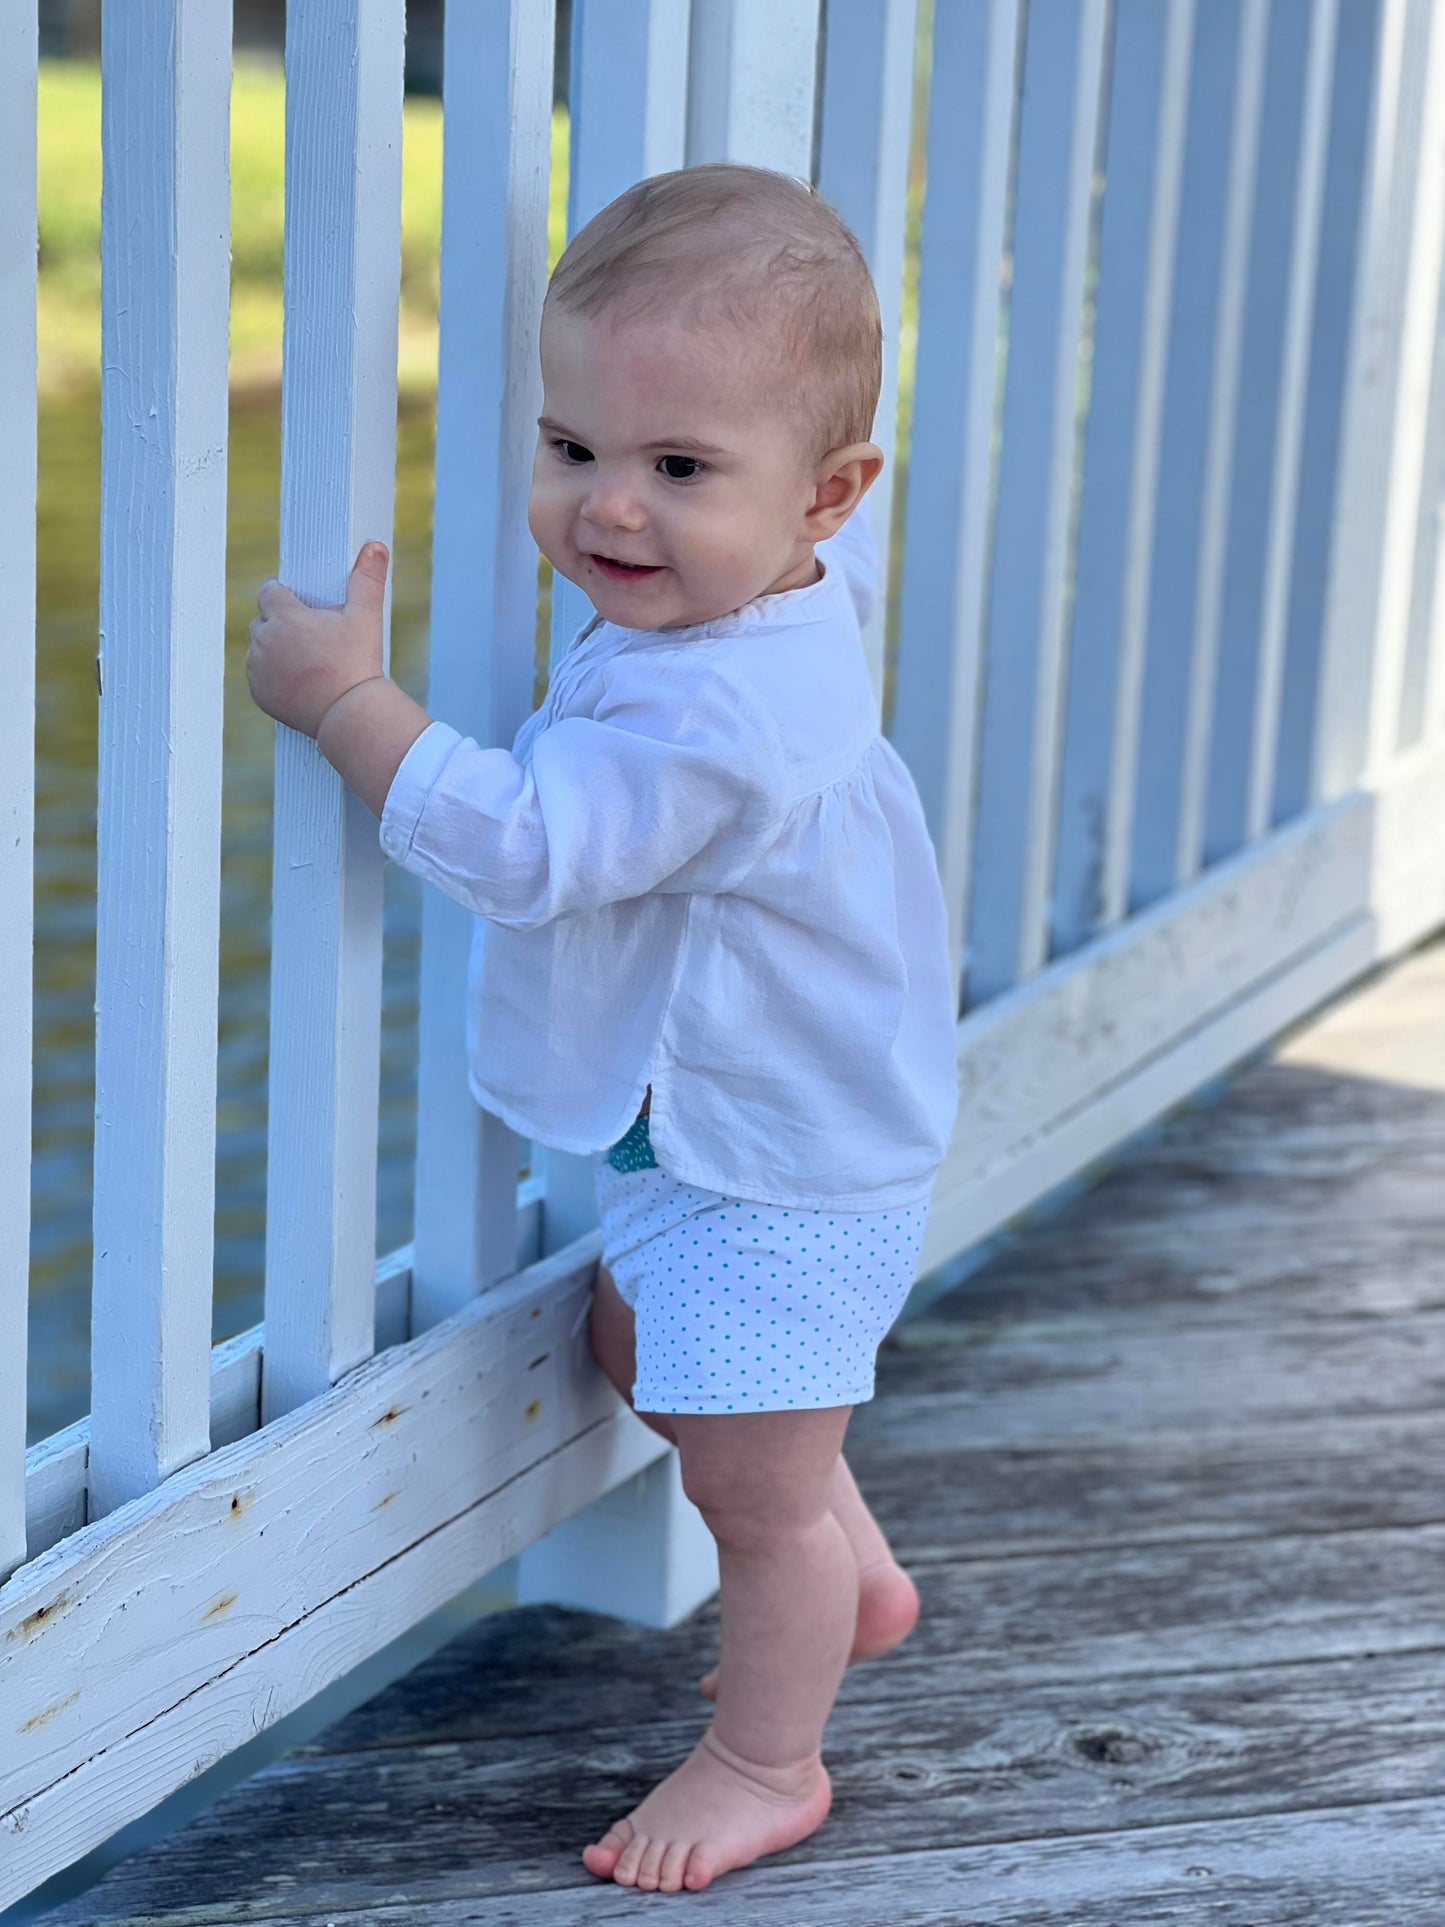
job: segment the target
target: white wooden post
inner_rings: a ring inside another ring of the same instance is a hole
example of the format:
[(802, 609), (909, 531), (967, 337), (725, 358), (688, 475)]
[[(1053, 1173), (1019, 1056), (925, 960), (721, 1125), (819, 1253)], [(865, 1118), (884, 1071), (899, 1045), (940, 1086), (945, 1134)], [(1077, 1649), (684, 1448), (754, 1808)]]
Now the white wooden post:
[(0, 685), (6, 693), (0, 708), (0, 1582), (26, 1558), (25, 1479), (32, 1074), (35, 707), (36, 313), (37, 212), (36, 194), (37, 19), (34, 7), (23, 4), (6, 13), (7, 43), (0, 76), (0, 418), (4, 423), (4, 450), (0, 465)]
[(955, 983), (960, 979), (971, 844), (979, 671), (986, 586), (991, 447), (1001, 288), (1004, 215), (1014, 112), (1018, 0), (972, 0), (935, 9), (927, 145), (928, 178), (949, 182), (949, 193), (925, 198), (921, 239), (917, 353), (910, 448), (899, 647), (890, 735), (918, 787), (939, 867), (948, 914)]
[(1445, 260), (1445, 5), (1432, 8), (1427, 33), (1411, 51), (1425, 73), (1412, 211), (1402, 285), (1404, 308), (1390, 442), (1379, 585), (1373, 630), (1375, 656), (1365, 774), (1367, 782), (1384, 777), (1400, 746), (1409, 616), (1427, 443), (1426, 434), (1440, 310), (1442, 264)]
[[(263, 1421), (268, 1421), (319, 1394), (373, 1351), (383, 863), (375, 817), (325, 761), (312, 739), (277, 725), (274, 838)], [(289, 12), (286, 51), (286, 219), (279, 578), (310, 604), (337, 605), (363, 540), (391, 542), (399, 285), (403, 0), (314, 0)]]
[(1339, 486), (1333, 506), (1320, 654), (1317, 724), (1309, 781), (1310, 802), (1333, 800), (1352, 789), (1369, 760), (1375, 651), (1373, 644), (1378, 615), (1409, 247), (1420, 148), (1429, 31), (1438, 0), (1380, 0), (1375, 84), (1361, 195), (1359, 254), (1346, 364), (1344, 412), (1340, 433)]
[(819, 34), (819, 0), (692, 0), (686, 165), (725, 159), (775, 169), (807, 181), (812, 180)]
[(898, 366), (918, 4), (912, 0), (829, 0), (826, 17), (816, 186), (857, 235), (878, 291), (883, 336), (882, 381), (872, 437), (889, 459), (859, 508), (869, 517), (879, 556), (878, 593), (862, 637), (881, 713), (884, 695), (889, 562), (896, 467), (894, 458), (898, 400)]
[(90, 1511), (92, 1518), (144, 1493), (208, 1450), (214, 1202), (228, 349), (230, 32), (226, 10), (148, 0), (107, 11), (103, 24), (102, 411), (95, 1154)]
[(668, 1628), (682, 1621), (717, 1592), (719, 1580), (716, 1543), (699, 1512), (682, 1489), (679, 1453), (670, 1449), (644, 1469), (530, 1545), (517, 1561), (517, 1604), (552, 1603), (606, 1615), (655, 1628)]
[(1186, 766), (1200, 746), (1195, 612), (1207, 573), (1203, 527), (1217, 511), (1208, 486), (1215, 417), (1222, 404), (1221, 379), (1230, 366), (1230, 293), (1241, 277), (1230, 267), (1247, 236), (1247, 191), (1253, 172), (1241, 163), (1252, 156), (1248, 91), (1240, 84), (1257, 73), (1262, 53), (1260, 8), (1242, 18), (1242, 7), (1204, 4), (1196, 9), (1179, 220), (1180, 236), (1170, 313), (1152, 561), (1139, 698), (1135, 790), (1130, 820), (1126, 906), (1131, 913), (1171, 893), (1182, 874), (1188, 800), (1195, 783)]
[[(531, 710), (536, 603), (536, 550), (525, 520), (541, 392), (536, 336), (545, 284), (554, 12), (550, 0), (509, 0), (499, 7), (453, 6), (446, 13), (444, 59), (444, 156), (429, 711), (485, 746), (508, 745)], [(519, 1139), (511, 1129), (477, 1104), (468, 1084), (467, 986), (473, 946), (486, 942), (486, 924), (433, 889), (423, 896), (412, 1332), (426, 1330), (515, 1269)]]
[(1052, 951), (1065, 954), (1123, 920), (1127, 910), (1127, 856), (1135, 774), (1145, 618), (1153, 545), (1170, 301), (1176, 252), (1195, 0), (1119, 0), (1115, 25), (1097, 297), (1072, 628), (1068, 659), (1069, 689), (1059, 781), (1059, 818), (1050, 915)]
[(1230, 461), (1225, 546), (1221, 562), (1213, 689), (1199, 833), (1204, 864), (1230, 856), (1268, 827), (1282, 665), (1284, 598), (1290, 561), (1307, 365), (1308, 321), (1314, 298), (1326, 122), (1338, 0), (1275, 0), (1268, 22), (1238, 365), (1235, 426)]
[(1308, 353), (1308, 388), (1302, 425), (1298, 486), (1294, 517), (1270, 823), (1277, 826), (1306, 811), (1316, 791), (1315, 764), (1327, 735), (1321, 708), (1325, 614), (1335, 506), (1346, 480), (1341, 463), (1341, 431), (1347, 397), (1346, 369), (1361, 258), (1362, 214), (1367, 208), (1369, 142), (1379, 46), (1380, 9), (1377, 0), (1341, 0), (1336, 23), (1334, 69)]
[(988, 624), (986, 687), (969, 926), (968, 1003), (983, 1001), (1036, 972), (1047, 958), (1046, 904), (1053, 837), (1057, 718), (1061, 699), (1065, 579), (1073, 480), (1083, 296), (1107, 15), (1104, 0), (1079, 0), (1068, 8), (1032, 8), (1027, 28), (1014, 219), (1013, 275)]

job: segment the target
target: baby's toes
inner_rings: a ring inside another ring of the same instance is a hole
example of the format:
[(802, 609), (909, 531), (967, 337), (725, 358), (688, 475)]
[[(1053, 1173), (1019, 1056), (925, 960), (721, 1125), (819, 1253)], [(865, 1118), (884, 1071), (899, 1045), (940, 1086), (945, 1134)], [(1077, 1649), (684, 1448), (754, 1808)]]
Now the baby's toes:
[(695, 1845), (688, 1860), (684, 1877), (684, 1886), (691, 1891), (696, 1891), (709, 1884), (717, 1872), (717, 1857), (700, 1845)]
[(637, 1869), (636, 1884), (642, 1890), (655, 1891), (659, 1885), (660, 1870), (670, 1842), (654, 1838), (649, 1844)]
[(660, 1870), (659, 1891), (673, 1893), (680, 1891), (683, 1884), (683, 1876), (692, 1844), (686, 1841), (674, 1842), (668, 1845)]
[(613, 1870), (613, 1878), (618, 1884), (635, 1885), (638, 1871), (650, 1842), (647, 1834), (635, 1831)]
[(633, 1828), (630, 1820), (624, 1819), (614, 1824), (599, 1842), (584, 1847), (582, 1858), (589, 1871), (601, 1877), (611, 1877), (622, 1854), (633, 1837)]

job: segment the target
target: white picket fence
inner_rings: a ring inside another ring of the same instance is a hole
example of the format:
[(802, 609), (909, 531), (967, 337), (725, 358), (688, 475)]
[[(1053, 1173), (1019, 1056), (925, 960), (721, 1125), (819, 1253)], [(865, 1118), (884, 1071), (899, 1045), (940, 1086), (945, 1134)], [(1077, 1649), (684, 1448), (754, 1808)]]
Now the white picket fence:
[[(1445, 359), (1438, 350), (1445, 211), (1445, 0), (937, 0), (892, 732), (924, 795), (951, 912), (960, 988), (961, 1117), (933, 1202), (924, 1269), (961, 1254), (1351, 980), (1445, 922)], [(589, 1359), (585, 1323), (597, 1250), (585, 1161), (549, 1157), (544, 1198), (519, 1198), (517, 1141), (470, 1100), (463, 1070), (467, 913), (427, 892), (423, 930), (415, 1245), (373, 1261), (383, 879), (375, 822), (304, 738), (278, 731), (265, 1323), (211, 1350), (226, 402), (228, 8), (139, 0), (105, 10), (104, 357), (93, 1415), (25, 1453), (34, 709), (35, 0), (0, 0), (0, 1549), (0, 1906), (20, 1896), (515, 1553), (521, 1592), (669, 1624), (713, 1589), (710, 1543), (680, 1491), (674, 1454), (632, 1416)], [(449, 18), (430, 708), (484, 742), (508, 742), (530, 707), (537, 574), (524, 512), (540, 393), (535, 347), (544, 276), (554, 20), (547, 0), (454, 0)], [(893, 448), (916, 0), (575, 0), (570, 227), (638, 177), (708, 158), (746, 159), (812, 177), (860, 235), (881, 292), (888, 364), (877, 439)], [(281, 575), (309, 597), (337, 600), (358, 543), (392, 524), (403, 0), (311, 0), (290, 10)], [(553, 644), (565, 648), (588, 606), (558, 581)], [(888, 557), (894, 464), (866, 501)], [(865, 637), (881, 693), (886, 640), (881, 606)]]

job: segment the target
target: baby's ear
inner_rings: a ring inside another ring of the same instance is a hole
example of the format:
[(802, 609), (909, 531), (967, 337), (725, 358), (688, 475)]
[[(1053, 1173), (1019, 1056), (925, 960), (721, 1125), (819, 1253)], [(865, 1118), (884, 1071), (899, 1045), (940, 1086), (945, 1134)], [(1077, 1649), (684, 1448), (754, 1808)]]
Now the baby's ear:
[(850, 441), (847, 447), (830, 451), (819, 464), (813, 492), (813, 507), (807, 511), (807, 541), (825, 541), (839, 530), (882, 473), (882, 451), (876, 441)]

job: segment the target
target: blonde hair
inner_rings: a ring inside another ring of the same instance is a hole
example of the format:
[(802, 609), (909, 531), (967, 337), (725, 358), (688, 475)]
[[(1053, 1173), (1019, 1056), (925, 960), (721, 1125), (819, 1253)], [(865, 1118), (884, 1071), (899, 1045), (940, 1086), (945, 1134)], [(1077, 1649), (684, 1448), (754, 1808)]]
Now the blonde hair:
[(639, 180), (595, 215), (571, 240), (549, 280), (544, 306), (589, 318), (604, 313), (631, 320), (666, 313), (700, 329), (719, 329), (742, 340), (747, 367), (764, 403), (782, 410), (797, 426), (804, 465), (810, 468), (833, 448), (871, 440), (881, 383), (881, 320), (875, 287), (861, 248), (851, 230), (811, 185), (785, 173), (745, 164), (716, 162), (680, 169)]

